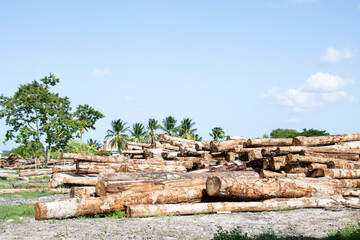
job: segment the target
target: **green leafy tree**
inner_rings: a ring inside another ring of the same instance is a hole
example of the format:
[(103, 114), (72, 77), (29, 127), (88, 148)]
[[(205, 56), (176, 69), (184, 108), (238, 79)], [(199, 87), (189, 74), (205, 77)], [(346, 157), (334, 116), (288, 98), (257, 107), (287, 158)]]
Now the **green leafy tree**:
[(90, 139), (87, 141), (87, 145), (90, 146), (92, 146), (96, 148), (98, 150), (100, 150), (102, 148), (102, 144), (98, 141), (96, 140)]
[(94, 130), (95, 129), (94, 125), (96, 121), (104, 117), (104, 115), (100, 112), (96, 110), (92, 107), (87, 104), (83, 105), (78, 106), (76, 111), (74, 114), (76, 118), (81, 126), (79, 132), (80, 130), (80, 141), (82, 141), (82, 137), (85, 131), (87, 132), (90, 129)]
[(322, 130), (312, 129), (314, 128), (308, 129), (304, 128), (302, 134), (301, 132), (301, 136), (308, 136), (306, 137), (315, 136), (326, 136), (331, 134), (326, 131), (327, 130)]
[(160, 128), (169, 135), (172, 136), (176, 135), (177, 129), (178, 131), (178, 126), (176, 126), (177, 120), (171, 116), (169, 116), (164, 119), (163, 118), (162, 125), (161, 124)]
[(86, 116), (87, 119), (91, 119), (91, 124), (86, 120), (86, 126), (93, 129), (96, 120), (104, 116), (99, 111), (94, 117), (92, 112), (83, 113), (81, 105), (77, 108), (75, 113), (71, 113), (70, 101), (68, 97), (60, 97), (58, 93), (51, 93), (49, 89), (59, 83), (59, 79), (50, 73), (50, 75), (43, 78), (38, 81), (35, 80), (29, 84), (21, 85), (11, 98), (0, 95), (0, 118), (5, 118), (5, 124), (11, 127), (6, 133), (4, 142), (12, 140), (18, 143), (26, 144), (30, 141), (34, 141), (38, 143), (45, 159), (43, 164), (47, 165), (50, 149), (63, 149), (74, 135), (78, 136), (78, 132), (85, 127), (84, 120), (80, 120), (80, 116)]
[(120, 153), (121, 150), (125, 148), (126, 141), (130, 140), (129, 139), (129, 136), (125, 133), (128, 131), (129, 127), (125, 125), (127, 125), (127, 123), (120, 119), (119, 119), (111, 122), (112, 129), (110, 129), (107, 131), (107, 135), (105, 136), (105, 140), (111, 139), (110, 140), (110, 146), (112, 147), (116, 147), (119, 153)]
[(196, 124), (192, 119), (188, 118), (184, 118), (181, 122), (180, 126), (178, 128), (178, 134), (181, 138), (190, 139), (194, 139), (195, 137), (195, 133), (197, 130), (197, 129), (192, 127)]
[(144, 143), (147, 135), (147, 131), (145, 130), (145, 126), (141, 123), (136, 123), (132, 125), (132, 130), (130, 130), (131, 136), (131, 140), (135, 142)]
[(279, 128), (272, 130), (270, 133), (270, 137), (273, 138), (293, 138), (301, 135), (300, 134), (300, 133), (293, 129), (286, 129)]
[(212, 138), (216, 141), (218, 141), (225, 138), (225, 134), (224, 130), (220, 127), (216, 127), (214, 128), (213, 128), (211, 133), (208, 134), (212, 137), (214, 137)]
[(157, 140), (157, 136), (156, 129), (157, 131), (160, 127), (157, 120), (153, 119), (149, 119), (148, 122), (147, 128), (148, 130), (146, 138), (148, 139), (146, 140), (152, 144)]
[(25, 144), (21, 144), (17, 147), (10, 150), (10, 153), (14, 153), (14, 155), (21, 155), (22, 158), (41, 158), (39, 157), (43, 156), (43, 152), (41, 150), (38, 142), (33, 141), (29, 141)]

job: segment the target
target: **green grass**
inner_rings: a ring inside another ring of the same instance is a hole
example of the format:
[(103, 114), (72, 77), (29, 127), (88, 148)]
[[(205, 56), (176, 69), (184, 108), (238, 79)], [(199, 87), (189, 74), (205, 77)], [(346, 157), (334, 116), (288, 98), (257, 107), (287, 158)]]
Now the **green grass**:
[[(213, 236), (212, 240), (301, 240), (301, 239), (305, 240), (316, 239), (314, 238), (298, 236), (278, 236), (273, 233), (266, 233), (258, 235), (251, 236), (246, 233), (243, 233), (240, 226), (239, 226), (231, 230), (225, 230), (220, 227), (219, 226), (217, 231)], [(327, 235), (329, 236), (321, 239), (326, 240), (360, 240), (360, 222), (356, 222), (348, 223), (345, 228), (334, 231), (332, 231)]]
[(0, 198), (18, 198), (33, 199), (37, 198), (52, 195), (56, 193), (51, 193), (43, 191), (42, 192), (40, 188), (38, 191), (29, 193), (18, 193), (0, 194)]
[(115, 212), (106, 214), (98, 214), (86, 216), (80, 216), (76, 218), (79, 219), (86, 219), (103, 218), (110, 218), (117, 219), (126, 218), (126, 213), (121, 211), (122, 210), (115, 210)]
[(35, 215), (35, 204), (22, 204), (18, 205), (14, 205), (0, 206), (0, 219), (5, 220), (10, 219), (19, 220), (20, 217), (29, 216), (34, 217)]

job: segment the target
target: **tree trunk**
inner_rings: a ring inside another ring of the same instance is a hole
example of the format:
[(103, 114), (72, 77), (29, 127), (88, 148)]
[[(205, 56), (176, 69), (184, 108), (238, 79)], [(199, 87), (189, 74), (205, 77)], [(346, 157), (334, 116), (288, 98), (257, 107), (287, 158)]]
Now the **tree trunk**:
[(52, 168), (52, 172), (54, 173), (57, 172), (72, 172), (76, 173), (77, 171), (76, 165), (71, 165), (73, 166), (57, 166)]
[(211, 149), (210, 145), (210, 141), (203, 141), (199, 142), (196, 142), (195, 147), (197, 151), (210, 151)]
[(262, 169), (260, 172), (260, 178), (269, 178), (280, 177), (284, 177), (284, 174), (277, 172), (269, 171)]
[(338, 160), (340, 161), (331, 161), (327, 163), (327, 167), (331, 169), (335, 168), (338, 169), (360, 169), (360, 164), (359, 162), (345, 161), (347, 160), (342, 161)]
[(307, 165), (309, 165), (301, 162), (292, 162), (287, 164), (286, 163), (284, 170), (287, 173), (307, 173), (308, 171)]
[(342, 142), (353, 141), (360, 141), (360, 133), (355, 133), (353, 134), (332, 135), (327, 136), (307, 137), (300, 136), (293, 139), (292, 145), (297, 146), (315, 146), (332, 145), (336, 143)]
[(327, 153), (332, 153), (349, 154), (360, 154), (360, 149), (354, 149), (340, 145), (330, 145), (332, 146), (316, 147), (312, 147), (306, 148), (304, 149), (312, 152)]
[(276, 171), (280, 170), (281, 168), (285, 167), (286, 163), (286, 156), (280, 156), (276, 157), (272, 157), (269, 161), (269, 169)]
[(314, 157), (310, 156), (294, 155), (288, 154), (287, 157), (287, 162), (296, 162), (313, 163), (321, 163), (326, 164), (332, 161), (335, 162), (341, 161), (345, 161), (347, 160), (343, 160), (332, 158)]
[(301, 155), (308, 156), (317, 157), (328, 158), (341, 159), (346, 160), (359, 161), (360, 159), (360, 158), (359, 154), (355, 154), (339, 153), (327, 153), (311, 152), (310, 150), (306, 150), (301, 152)]
[(13, 183), (13, 187), (15, 188), (24, 187), (48, 187), (49, 184), (48, 183), (40, 182), (22, 182), (20, 183)]
[(14, 178), (18, 179), (19, 177), (19, 175), (17, 174), (4, 173), (0, 172), (0, 177), (1, 179)]
[(78, 153), (77, 154), (73, 153), (63, 153), (61, 154), (60, 154), (59, 158), (66, 159), (76, 159), (86, 161), (96, 162), (113, 163), (119, 163), (123, 162), (123, 159), (121, 159), (114, 157), (97, 156), (93, 155), (86, 155)]
[(300, 153), (304, 148), (305, 147), (294, 146), (291, 146), (287, 147), (278, 147), (275, 151), (276, 155), (285, 155), (291, 153)]
[(182, 215), (203, 214), (207, 214), (221, 212), (249, 212), (274, 211), (307, 208), (326, 208), (341, 205), (345, 205), (347, 201), (339, 196), (336, 198), (311, 198), (303, 197), (305, 198), (276, 199), (272, 199), (259, 202), (226, 202), (204, 203), (192, 203), (170, 204), (143, 205), (145, 204), (137, 205), (128, 205), (126, 208), (126, 214), (128, 218), (141, 217), (147, 217), (163, 215)]
[(327, 164), (315, 163), (311, 163), (308, 167), (309, 171), (312, 171), (316, 169), (325, 169), (329, 168), (327, 166)]
[(156, 180), (134, 181), (108, 182), (101, 182), (97, 183), (96, 188), (96, 194), (99, 196), (105, 196), (109, 194), (120, 193), (128, 191), (137, 192), (151, 192), (163, 190), (180, 189), (192, 187), (204, 187), (206, 183), (207, 178), (203, 177), (203, 178), (184, 179), (174, 180)]
[(70, 198), (84, 198), (95, 197), (95, 187), (72, 187), (70, 193)]
[(245, 142), (246, 142), (248, 138), (245, 138), (243, 139), (230, 140), (224, 141), (211, 141), (210, 143), (210, 147), (212, 152), (218, 152), (218, 148), (221, 147), (228, 146), (232, 146), (241, 145), (241, 148)]
[(140, 192), (132, 192), (125, 194), (121, 194), (109, 195), (104, 197), (94, 198), (73, 198), (51, 202), (37, 202), (35, 206), (35, 220), (57, 219), (61, 219), (80, 216), (114, 212), (116, 209), (124, 210), (124, 205), (145, 204), (161, 204), (190, 202), (200, 202), (203, 196), (203, 187), (195, 187), (193, 188), (176, 189), (142, 193)]
[(52, 173), (52, 169), (30, 169), (28, 170), (19, 170), (19, 176), (21, 177), (30, 176), (34, 176), (47, 175)]
[(95, 176), (90, 176), (65, 173), (54, 173), (49, 183), (49, 188), (54, 188), (59, 187), (65, 185), (74, 185), (95, 186), (98, 180), (99, 179)]
[(0, 194), (4, 194), (21, 193), (27, 193), (40, 192), (57, 193), (59, 194), (68, 193), (70, 192), (70, 189), (66, 189), (62, 188), (60, 189), (0, 189)]
[(296, 178), (292, 179), (288, 178), (266, 178), (262, 179), (254, 178), (240, 178), (218, 177), (209, 177), (206, 183), (206, 191), (209, 196), (227, 197), (231, 198), (250, 199), (286, 198), (297, 198), (307, 196), (307, 197), (320, 195), (325, 196), (330, 196), (340, 194), (343, 187), (356, 187), (359, 183), (356, 181), (341, 181), (337, 179), (323, 179), (301, 178)]
[(272, 138), (274, 139), (268, 138), (261, 138), (259, 139), (248, 139), (246, 143), (246, 147), (254, 147), (273, 146), (291, 146), (292, 144), (292, 139), (290, 138)]
[(313, 177), (329, 177), (337, 179), (359, 179), (360, 177), (360, 169), (317, 169), (313, 171), (310, 176)]

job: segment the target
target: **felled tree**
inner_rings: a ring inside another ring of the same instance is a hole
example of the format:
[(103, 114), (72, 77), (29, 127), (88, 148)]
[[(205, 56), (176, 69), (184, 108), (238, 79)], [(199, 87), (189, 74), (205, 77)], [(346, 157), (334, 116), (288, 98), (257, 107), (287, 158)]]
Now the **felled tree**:
[(0, 118), (5, 118), (5, 123), (12, 128), (6, 132), (5, 141), (13, 140), (18, 143), (26, 144), (30, 141), (38, 142), (45, 159), (44, 164), (46, 167), (48, 159), (49, 152), (52, 148), (63, 149), (71, 138), (75, 136), (79, 136), (81, 130), (86, 128), (94, 129), (94, 125), (97, 120), (104, 117), (102, 113), (86, 105), (79, 105), (74, 113), (71, 112), (70, 101), (68, 97), (60, 97), (58, 93), (52, 93), (49, 89), (59, 83), (59, 79), (50, 73), (50, 75), (43, 78), (38, 81), (35, 80), (29, 84), (21, 85), (12, 97), (0, 96)]

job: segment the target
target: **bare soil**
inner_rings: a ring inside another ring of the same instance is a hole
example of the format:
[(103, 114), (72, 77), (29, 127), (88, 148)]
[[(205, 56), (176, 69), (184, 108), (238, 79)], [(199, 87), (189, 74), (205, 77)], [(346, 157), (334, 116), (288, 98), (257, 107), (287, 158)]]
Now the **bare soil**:
[[(219, 226), (229, 230), (239, 225), (243, 231), (251, 234), (257, 234), (271, 232), (284, 236), (302, 236), (318, 238), (326, 237), (330, 231), (345, 227), (346, 223), (360, 220), (360, 209), (342, 209), (338, 210), (310, 209), (299, 209), (301, 210), (248, 213), (215, 214), (182, 216), (164, 216), (144, 218), (122, 219), (108, 219), (104, 218), (92, 219), (73, 219), (57, 220), (37, 221), (33, 218), (25, 218), (19, 221), (3, 220), (0, 224), (0, 239), (140, 239), (211, 239)], [(35, 202), (40, 199), (31, 199)], [(47, 197), (42, 197), (43, 202)], [(55, 195), (50, 198), (57, 198)]]

